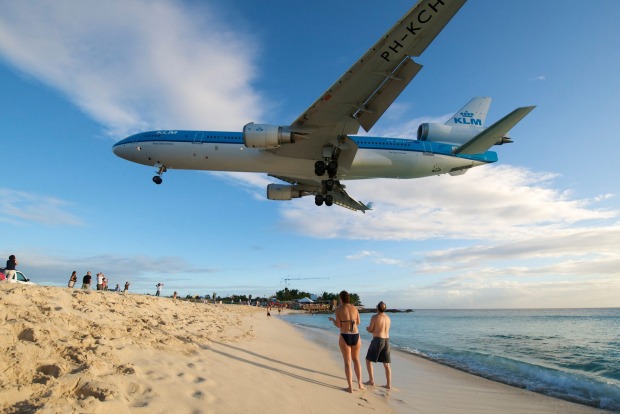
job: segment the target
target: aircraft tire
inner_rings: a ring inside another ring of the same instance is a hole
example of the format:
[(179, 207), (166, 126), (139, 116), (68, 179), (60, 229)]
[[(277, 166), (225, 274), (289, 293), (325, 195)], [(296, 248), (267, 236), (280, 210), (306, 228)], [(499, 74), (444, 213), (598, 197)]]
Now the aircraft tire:
[(330, 178), (332, 178), (336, 176), (338, 168), (338, 164), (335, 160), (331, 160), (327, 166), (327, 171)]
[(321, 195), (316, 195), (315, 198), (315, 204), (318, 206), (322, 206), (324, 202), (324, 197)]
[(153, 182), (158, 185), (160, 185), (162, 182), (163, 181), (161, 177), (157, 176), (154, 176), (153, 178)]
[(322, 161), (317, 161), (315, 164), (315, 174), (318, 176), (322, 176), (325, 174), (326, 170), (326, 166), (324, 162)]

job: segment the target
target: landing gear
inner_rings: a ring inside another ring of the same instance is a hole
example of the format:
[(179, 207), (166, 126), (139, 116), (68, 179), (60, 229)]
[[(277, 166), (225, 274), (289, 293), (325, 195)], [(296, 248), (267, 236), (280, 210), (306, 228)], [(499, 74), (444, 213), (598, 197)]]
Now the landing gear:
[(334, 188), (335, 184), (334, 180), (330, 178), (330, 179), (324, 181), (326, 191), (332, 191)]
[(317, 161), (315, 164), (315, 175), (319, 176), (323, 176), (325, 174), (326, 170), (326, 165), (324, 161)]
[(329, 178), (322, 181), (322, 188), (320, 194), (315, 195), (315, 204), (320, 207), (324, 204), (327, 206), (332, 206), (334, 201), (333, 195), (330, 194), (339, 183), (337, 180), (338, 170), (338, 159), (340, 152), (340, 148), (329, 146), (325, 146), (323, 149), (323, 159), (315, 162), (314, 171), (316, 176), (323, 177), (326, 172)]
[(163, 173), (167, 171), (166, 167), (162, 165), (163, 166), (160, 166), (157, 172), (157, 175), (152, 178), (153, 182), (158, 185), (160, 185), (161, 184), (163, 180), (162, 181), (161, 175), (163, 175)]
[(337, 175), (338, 165), (337, 160), (331, 160), (327, 164), (323, 161), (317, 161), (315, 164), (315, 175), (319, 176), (323, 176), (327, 171), (329, 178), (333, 178)]
[(330, 178), (334, 178), (336, 176), (338, 168), (338, 164), (337, 161), (333, 160), (329, 162), (327, 166), (327, 171)]
[(333, 204), (333, 196), (328, 194), (329, 195), (322, 195), (320, 194), (315, 196), (315, 203), (317, 206), (321, 206), (324, 204), (327, 206), (332, 206)]

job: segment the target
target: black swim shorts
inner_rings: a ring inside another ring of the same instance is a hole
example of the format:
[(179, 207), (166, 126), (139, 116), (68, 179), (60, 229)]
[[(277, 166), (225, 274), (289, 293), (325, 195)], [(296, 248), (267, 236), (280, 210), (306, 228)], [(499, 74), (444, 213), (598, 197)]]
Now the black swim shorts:
[(380, 338), (374, 337), (367, 351), (366, 360), (373, 362), (391, 363), (389, 338)]

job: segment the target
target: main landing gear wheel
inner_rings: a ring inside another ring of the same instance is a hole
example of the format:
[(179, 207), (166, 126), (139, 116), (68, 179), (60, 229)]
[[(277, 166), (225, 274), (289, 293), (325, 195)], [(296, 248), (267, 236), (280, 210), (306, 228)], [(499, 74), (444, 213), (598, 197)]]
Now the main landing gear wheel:
[(333, 178), (337, 175), (338, 165), (337, 160), (332, 160), (327, 164), (323, 161), (317, 161), (315, 164), (315, 169), (314, 171), (317, 176), (323, 176), (327, 171), (329, 178)]
[(328, 191), (332, 191), (334, 188), (335, 184), (334, 180), (330, 178), (330, 179), (324, 181), (325, 185), (325, 189)]
[(330, 178), (332, 178), (336, 176), (338, 167), (338, 163), (334, 160), (333, 160), (329, 162), (327, 166), (327, 171)]
[(320, 194), (315, 196), (315, 203), (317, 206), (321, 206), (324, 204), (327, 206), (332, 206), (333, 204), (333, 196), (331, 195), (322, 195)]
[(158, 185), (162, 183), (163, 180), (162, 179), (160, 176), (154, 176), (152, 180), (153, 180), (154, 183)]
[(326, 170), (326, 165), (324, 161), (317, 161), (315, 164), (315, 174), (318, 176), (322, 176), (325, 174)]

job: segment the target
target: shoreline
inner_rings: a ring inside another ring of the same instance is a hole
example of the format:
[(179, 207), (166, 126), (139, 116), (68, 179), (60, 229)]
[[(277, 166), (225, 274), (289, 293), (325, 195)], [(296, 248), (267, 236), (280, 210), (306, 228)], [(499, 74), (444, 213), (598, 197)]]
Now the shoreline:
[[(323, 333), (318, 343), (297, 327), (275, 316), (267, 317), (266, 309), (240, 305), (218, 305), (175, 301), (170, 298), (30, 285), (0, 284), (0, 302), (4, 309), (0, 325), (0, 366), (6, 367), (0, 377), (0, 411), (8, 413), (227, 413), (253, 411), (260, 407), (276, 407), (282, 412), (403, 413), (492, 413), (501, 411), (515, 413), (593, 413), (602, 411), (486, 380), (440, 364), (398, 352), (393, 353), (393, 391), (367, 386), (366, 390), (347, 393), (342, 361), (335, 333)], [(382, 380), (383, 369), (376, 366), (377, 382)]]
[[(392, 376), (393, 390), (387, 390), (381, 386), (368, 387), (378, 395), (385, 398), (395, 413), (410, 413), (420, 404), (426, 406), (421, 412), (427, 413), (441, 413), (448, 412), (459, 413), (504, 412), (530, 414), (534, 412), (539, 413), (555, 413), (559, 412), (571, 414), (612, 413), (610, 411), (551, 396), (482, 377), (458, 368), (397, 348), (392, 348)], [(328, 332), (321, 329), (289, 323), (310, 341), (331, 351), (338, 364), (342, 366), (342, 359), (337, 343), (336, 331)], [(376, 384), (385, 383), (383, 368), (378, 362), (374, 367)], [(363, 343), (360, 357), (363, 361), (369, 342), (367, 337), (362, 339)], [(465, 407), (450, 400), (455, 397), (470, 406)], [(470, 396), (463, 395), (463, 390), (478, 395), (473, 401)], [(368, 379), (365, 364), (362, 360), (364, 380)], [(445, 393), (449, 394), (447, 400)]]

